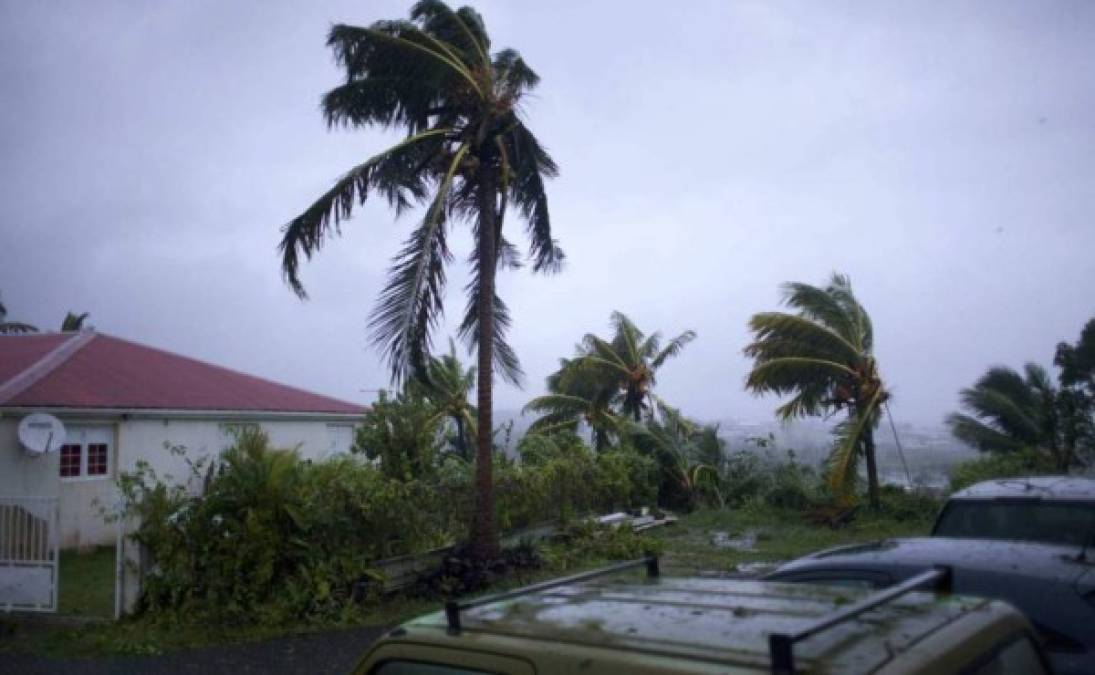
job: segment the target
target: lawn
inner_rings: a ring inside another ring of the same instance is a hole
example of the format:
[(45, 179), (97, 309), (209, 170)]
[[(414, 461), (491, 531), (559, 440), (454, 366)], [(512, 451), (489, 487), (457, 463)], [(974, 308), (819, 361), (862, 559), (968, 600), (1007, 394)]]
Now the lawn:
[[(934, 513), (925, 513), (923, 518), (902, 521), (861, 511), (850, 523), (837, 529), (807, 523), (799, 510), (766, 508), (733, 510), (701, 510), (683, 517), (674, 525), (650, 532), (664, 544), (662, 570), (671, 575), (692, 575), (705, 571), (736, 572), (740, 564), (757, 563), (778, 563), (829, 547), (890, 537), (928, 535)], [(752, 540), (751, 550), (738, 550), (726, 545), (725, 541), (738, 542)]]
[(59, 588), (59, 613), (66, 615), (113, 618), (114, 614), (115, 546), (104, 546), (86, 552), (62, 551), (60, 559)]

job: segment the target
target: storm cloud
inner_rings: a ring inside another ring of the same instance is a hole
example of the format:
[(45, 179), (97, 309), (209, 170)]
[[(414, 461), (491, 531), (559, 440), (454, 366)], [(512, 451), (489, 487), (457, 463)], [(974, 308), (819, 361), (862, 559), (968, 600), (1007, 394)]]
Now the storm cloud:
[[(1056, 342), (1074, 339), (1095, 310), (1095, 3), (573, 2), (477, 2), (497, 47), (514, 46), (544, 79), (524, 112), (562, 169), (549, 187), (554, 231), (569, 257), (557, 277), (506, 272), (499, 285), (515, 316), (512, 338), (529, 376), (524, 390), (499, 386), (496, 406), (516, 408), (542, 389), (543, 379), (586, 331), (607, 332), (610, 311), (623, 310), (643, 329), (696, 330), (699, 338), (663, 370), (661, 395), (697, 418), (769, 419), (775, 403), (743, 392), (747, 317), (776, 307), (784, 280), (822, 283), (834, 269), (848, 274), (874, 320), (881, 371), (894, 391), (893, 413), (899, 420), (937, 425), (958, 396), (989, 364), (1049, 363)], [(280, 228), (344, 171), (393, 139), (379, 132), (327, 131), (319, 113), (318, 98), (340, 78), (323, 40), (330, 25), (406, 16), (410, 2), (9, 2), (0, 3), (0, 292), (12, 318), (56, 330), (66, 310), (91, 312), (90, 323), (105, 332), (349, 400), (367, 403), (389, 378), (365, 326), (390, 260), (410, 227), (379, 203), (367, 205), (302, 272), (311, 300), (300, 302), (281, 281), (276, 250)], [(448, 331), (462, 311), (465, 270), (458, 263), (449, 279)], [(467, 234), (457, 239), (457, 254), (470, 250)]]

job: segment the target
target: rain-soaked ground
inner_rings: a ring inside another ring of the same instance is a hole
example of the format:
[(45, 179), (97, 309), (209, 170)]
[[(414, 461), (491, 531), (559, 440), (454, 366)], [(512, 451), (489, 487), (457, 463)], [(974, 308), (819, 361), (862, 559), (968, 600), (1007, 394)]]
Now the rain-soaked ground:
[(292, 637), (283, 637), (263, 642), (218, 646), (151, 656), (130, 656), (82, 660), (74, 659), (57, 659), (17, 654), (0, 654), (0, 672), (23, 675), (108, 675), (138, 673), (153, 675), (242, 675), (265, 673), (280, 675), (299, 675), (323, 673), (349, 673), (367, 649), (386, 629), (381, 627), (363, 627)]

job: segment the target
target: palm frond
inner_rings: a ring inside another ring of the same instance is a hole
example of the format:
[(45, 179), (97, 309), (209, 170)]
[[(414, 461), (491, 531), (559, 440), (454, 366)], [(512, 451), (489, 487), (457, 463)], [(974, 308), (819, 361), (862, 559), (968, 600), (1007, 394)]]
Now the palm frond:
[(534, 272), (558, 272), (566, 256), (552, 236), (550, 217), (544, 179), (555, 177), (558, 172), (557, 166), (532, 133), (523, 123), (514, 118), (509, 131), (502, 138), (513, 174), (512, 179), (509, 183), (509, 195), (526, 223), (530, 244), (530, 256)]
[(857, 411), (854, 417), (838, 425), (834, 449), (829, 458), (829, 484), (835, 494), (847, 498), (855, 481), (857, 460), (864, 433), (876, 420), (883, 393), (879, 389), (863, 410)]
[(392, 202), (402, 205), (409, 203), (410, 199), (421, 199), (425, 194), (425, 185), (421, 176), (416, 173), (408, 173), (400, 170), (418, 162), (440, 149), (448, 129), (437, 129), (421, 133), (407, 139), (375, 156), (348, 172), (330, 189), (301, 214), (288, 223), (283, 229), (283, 236), (279, 246), (282, 257), (282, 271), (287, 282), (297, 295), (303, 298), (307, 295), (298, 275), (301, 254), (309, 260), (330, 236), (339, 234), (341, 222), (349, 218), (356, 204), (364, 203), (371, 188), (376, 188)]
[(1029, 446), (1023, 442), (971, 416), (958, 413), (951, 413), (946, 419), (946, 423), (955, 437), (980, 451), (1003, 452), (1012, 452), (1021, 450)]
[(403, 381), (408, 375), (422, 371), (427, 365), (431, 334), (442, 314), (446, 264), (452, 257), (447, 245), (445, 226), (447, 218), (446, 202), (456, 171), (469, 148), (465, 143), (454, 155), (450, 166), (420, 227), (415, 230), (395, 259), (388, 282), (381, 292), (377, 306), (370, 319), (374, 342), (388, 361), (396, 382)]
[(746, 356), (761, 362), (784, 356), (813, 356), (844, 363), (856, 363), (862, 354), (855, 346), (831, 329), (806, 317), (776, 312), (765, 312), (753, 315), (749, 322), (749, 328), (754, 334), (754, 341), (743, 350)]
[(756, 364), (747, 376), (746, 388), (758, 394), (769, 393), (786, 394), (801, 388), (819, 384), (825, 387), (831, 386), (842, 379), (850, 380), (856, 377), (857, 372), (841, 363), (825, 359), (801, 357), (780, 357)]
[[(420, 0), (411, 9), (411, 19), (420, 23), (425, 31), (460, 51), (466, 63), (471, 64), (477, 61), (483, 68), (489, 64), (487, 53), (490, 43), (485, 41), (485, 30), (481, 16), (476, 13), (472, 16), (462, 12), (470, 8), (461, 8), (461, 12), (455, 12), (446, 4), (438, 0)], [(473, 32), (472, 25), (477, 29)]]
[(693, 330), (688, 330), (675, 337), (651, 359), (651, 366), (656, 369), (661, 367), (667, 359), (676, 357), (686, 345), (693, 341), (697, 335)]
[(845, 306), (833, 294), (815, 286), (799, 282), (791, 282), (783, 285), (784, 304), (797, 310), (805, 317), (818, 322), (834, 331), (852, 345), (860, 346), (862, 337), (859, 333), (854, 317), (848, 314)]
[[(506, 339), (506, 335), (511, 325), (512, 321), (508, 308), (499, 295), (493, 294), (493, 366), (495, 371), (507, 382), (516, 386), (521, 386), (524, 375), (518, 356)], [(458, 329), (458, 335), (470, 349), (477, 349), (479, 340), (479, 320), (478, 305), (480, 294), (480, 277), (478, 273), (479, 263), (477, 253), (472, 253), (473, 276), (465, 288), (467, 299), (464, 317)]]

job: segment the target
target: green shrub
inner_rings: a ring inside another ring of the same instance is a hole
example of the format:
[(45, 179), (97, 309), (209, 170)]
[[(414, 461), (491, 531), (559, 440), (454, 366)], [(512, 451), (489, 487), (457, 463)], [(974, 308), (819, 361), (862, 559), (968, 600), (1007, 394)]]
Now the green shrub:
[[(373, 566), (377, 560), (429, 549), (465, 538), (474, 509), (473, 466), (451, 455), (423, 472), (385, 471), (356, 454), (319, 462), (303, 461), (295, 451), (274, 449), (261, 431), (247, 428), (239, 433), (235, 444), (215, 462), (191, 462), (191, 482), (203, 483), (200, 496), (159, 478), (146, 463), (118, 479), (129, 512), (141, 522), (134, 536), (153, 561), (144, 583), (144, 607), (151, 612), (177, 612), (226, 620), (277, 623), (313, 618), (339, 618), (352, 610), (355, 585), (378, 576)], [(595, 456), (577, 436), (562, 436), (525, 442), (526, 461), (515, 462), (497, 454), (494, 466), (499, 527), (508, 530), (542, 524), (549, 520), (565, 525), (592, 511), (640, 505), (657, 492), (656, 468), (651, 460), (621, 449)], [(598, 541), (598, 556), (624, 546), (627, 538)]]
[(879, 492), (880, 502), (879, 515), (898, 522), (915, 522), (920, 521), (929, 522), (935, 518), (942, 504), (940, 498), (924, 492), (916, 491), (908, 491), (898, 486), (890, 485), (882, 485)]
[(437, 491), (423, 482), (389, 479), (372, 466), (352, 457), (318, 463), (302, 462), (294, 451), (270, 449), (268, 438), (260, 431), (246, 429), (206, 476), (204, 494), (195, 497), (158, 479), (146, 466), (120, 480), (130, 511), (141, 518), (134, 539), (144, 546), (154, 565), (144, 579), (144, 607), (150, 611), (176, 611), (245, 621), (279, 622), (314, 616), (338, 616), (350, 605), (354, 583), (377, 576), (370, 563), (380, 558), (422, 550), (446, 540), (450, 524), (437, 500)]
[(950, 486), (951, 491), (957, 491), (978, 482), (992, 479), (1036, 475), (1046, 475), (1057, 473), (1052, 460), (1047, 454), (1032, 449), (1010, 453), (994, 453), (986, 454), (976, 459), (957, 464), (951, 469)]
[(555, 542), (544, 547), (542, 553), (544, 560), (552, 567), (559, 570), (565, 570), (580, 562), (612, 560), (626, 560), (638, 558), (648, 553), (660, 553), (663, 547), (661, 541), (636, 532), (626, 525), (616, 527), (585, 521), (570, 526), (559, 533)]

